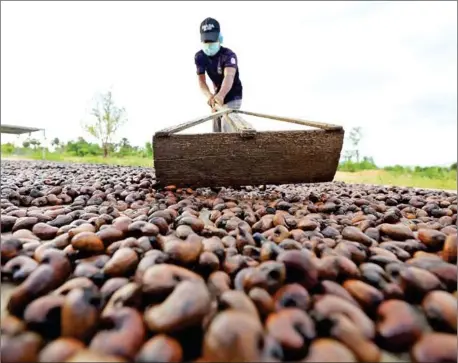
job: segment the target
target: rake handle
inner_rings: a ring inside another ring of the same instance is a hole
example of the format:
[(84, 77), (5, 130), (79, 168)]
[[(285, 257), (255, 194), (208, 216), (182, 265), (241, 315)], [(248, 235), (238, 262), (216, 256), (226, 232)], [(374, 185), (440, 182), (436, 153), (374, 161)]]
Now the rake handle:
[(342, 130), (343, 128), (342, 126), (329, 124), (325, 123), (305, 120), (296, 119), (265, 114), (258, 113), (239, 110), (234, 110), (233, 113), (239, 113), (254, 116), (280, 121), (297, 124), (305, 126), (309, 126), (318, 128), (330, 131)]

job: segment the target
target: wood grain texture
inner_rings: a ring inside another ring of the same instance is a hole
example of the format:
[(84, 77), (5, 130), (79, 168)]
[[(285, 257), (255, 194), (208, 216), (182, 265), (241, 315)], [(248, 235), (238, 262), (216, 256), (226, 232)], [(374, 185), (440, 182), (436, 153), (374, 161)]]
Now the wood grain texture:
[(250, 185), (325, 182), (332, 181), (336, 172), (343, 143), (344, 129), (332, 131), (318, 130), (292, 131), (278, 131), (258, 132), (251, 138), (245, 138), (237, 133), (220, 133), (181, 135), (171, 135), (166, 138), (154, 136), (153, 143), (156, 177), (160, 185), (170, 185), (198, 187), (223, 186), (239, 186)]

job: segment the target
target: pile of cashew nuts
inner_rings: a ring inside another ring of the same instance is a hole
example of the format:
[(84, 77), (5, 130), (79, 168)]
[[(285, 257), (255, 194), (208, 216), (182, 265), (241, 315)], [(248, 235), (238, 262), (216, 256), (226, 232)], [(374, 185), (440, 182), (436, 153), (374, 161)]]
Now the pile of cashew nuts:
[(2, 307), (1, 336), (1, 361), (6, 362), (270, 362), (292, 361), (315, 362), (457, 362), (457, 194), (446, 192), (338, 183), (213, 189), (181, 189), (174, 186), (158, 188), (151, 169), (2, 161), (1, 240), (2, 295), (6, 286), (12, 286), (6, 305)]

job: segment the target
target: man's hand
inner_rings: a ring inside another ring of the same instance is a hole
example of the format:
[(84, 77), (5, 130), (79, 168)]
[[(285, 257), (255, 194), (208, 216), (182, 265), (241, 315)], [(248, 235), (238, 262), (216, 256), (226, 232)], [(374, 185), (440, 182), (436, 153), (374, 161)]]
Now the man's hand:
[(207, 104), (211, 107), (213, 108), (214, 106), (214, 96), (210, 94), (208, 97)]
[(221, 106), (225, 105), (224, 104), (224, 99), (218, 94), (217, 94), (213, 97), (214, 103), (215, 103)]

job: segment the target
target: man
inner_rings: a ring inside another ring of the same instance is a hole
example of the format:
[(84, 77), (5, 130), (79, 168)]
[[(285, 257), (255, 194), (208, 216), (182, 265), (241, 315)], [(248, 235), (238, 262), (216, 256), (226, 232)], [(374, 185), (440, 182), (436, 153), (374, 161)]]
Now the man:
[[(200, 89), (206, 97), (208, 105), (214, 109), (215, 104), (235, 109), (240, 109), (242, 100), (242, 84), (240, 80), (236, 54), (228, 48), (222, 46), (222, 37), (219, 22), (212, 18), (207, 18), (200, 24), (200, 29), (202, 49), (195, 54), (195, 61)], [(213, 119), (213, 132), (230, 131), (228, 125), (221, 125), (221, 118)], [(213, 83), (214, 89), (214, 93), (211, 92), (206, 82), (206, 72)]]

